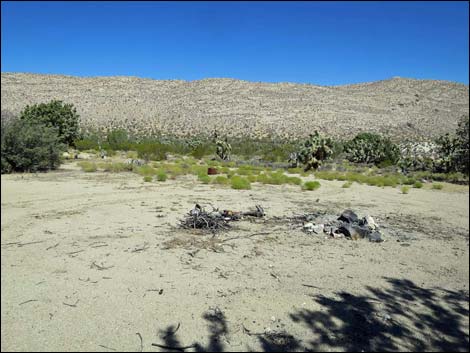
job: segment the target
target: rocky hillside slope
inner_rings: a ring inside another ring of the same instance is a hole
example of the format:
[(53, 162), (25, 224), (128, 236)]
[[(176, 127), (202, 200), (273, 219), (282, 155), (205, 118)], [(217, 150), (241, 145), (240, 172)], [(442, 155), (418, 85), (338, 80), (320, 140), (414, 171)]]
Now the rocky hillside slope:
[(275, 136), (284, 138), (301, 137), (316, 129), (336, 137), (348, 138), (361, 131), (373, 131), (389, 135), (396, 139), (427, 139), (455, 129), (459, 118), (469, 112), (469, 85), (443, 81), (396, 78), (375, 82), (341, 86), (319, 86), (306, 84), (249, 82), (231, 79), (207, 79), (195, 81), (155, 80), (132, 77), (102, 77), (86, 78), (67, 76), (12, 73), (1, 73), (1, 97), (2, 109), (18, 113), (25, 105), (59, 99), (75, 105), (86, 128), (108, 129), (122, 127), (136, 133), (170, 133), (179, 135), (211, 133), (214, 129), (232, 136), (268, 137)]

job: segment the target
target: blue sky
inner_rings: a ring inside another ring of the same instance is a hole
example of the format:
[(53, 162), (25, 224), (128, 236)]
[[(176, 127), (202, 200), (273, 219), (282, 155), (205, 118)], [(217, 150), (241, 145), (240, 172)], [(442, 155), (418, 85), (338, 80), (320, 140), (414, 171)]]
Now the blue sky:
[(309, 83), (325, 85), (335, 85), (380, 80), (395, 76), (456, 81), (468, 84), (469, 66), (469, 6), (466, 2), (207, 2), (17, 2), (1, 1), (1, 72), (24, 72), (89, 76), (129, 75), (148, 78), (193, 80), (214, 77), (228, 77), (252, 81)]

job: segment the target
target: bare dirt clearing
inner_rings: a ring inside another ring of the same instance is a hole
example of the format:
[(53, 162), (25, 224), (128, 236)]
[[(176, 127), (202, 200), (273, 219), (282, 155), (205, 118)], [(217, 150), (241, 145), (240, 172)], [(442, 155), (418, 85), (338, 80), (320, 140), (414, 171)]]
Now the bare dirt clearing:
[[(441, 190), (412, 189), (406, 196), (397, 188), (381, 188), (355, 184), (349, 189), (341, 188), (342, 182), (322, 181), (320, 190), (302, 192), (295, 186), (271, 186), (254, 184), (252, 190), (235, 190), (225, 187), (199, 184), (192, 175), (161, 183), (144, 183), (140, 176), (130, 173), (83, 173), (68, 163), (60, 171), (44, 174), (2, 175), (1, 180), (1, 271), (2, 279), (1, 348), (6, 351), (45, 350), (159, 351), (174, 348), (178, 351), (315, 350), (469, 350), (469, 237), (469, 187), (458, 186)], [(370, 214), (384, 229), (386, 242), (376, 244), (363, 240), (327, 239), (323, 236), (308, 235), (275, 218), (321, 210), (339, 214), (344, 208), (351, 208), (361, 215)], [(236, 230), (214, 236), (195, 234), (175, 228), (180, 218), (197, 203), (238, 210), (262, 204), (267, 218), (235, 223)]]

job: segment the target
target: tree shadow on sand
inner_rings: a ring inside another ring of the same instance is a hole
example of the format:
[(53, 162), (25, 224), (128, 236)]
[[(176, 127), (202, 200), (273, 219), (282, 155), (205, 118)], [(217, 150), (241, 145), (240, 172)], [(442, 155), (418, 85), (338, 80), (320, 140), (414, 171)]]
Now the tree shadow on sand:
[[(469, 293), (445, 290), (441, 288), (421, 288), (409, 280), (387, 278), (387, 288), (378, 288), (366, 287), (368, 293), (364, 295), (357, 295), (341, 291), (330, 297), (319, 295), (312, 295), (313, 300), (321, 307), (316, 311), (302, 309), (290, 314), (291, 321), (308, 329), (309, 334), (299, 337), (287, 332), (246, 333), (257, 338), (262, 351), (268, 352), (279, 351), (318, 351), (324, 350), (363, 351), (424, 351), (428, 350), (439, 351), (469, 351), (468, 315)], [(175, 327), (168, 327), (165, 331), (164, 341), (167, 351), (175, 351), (220, 352), (230, 348), (223, 343), (229, 333), (226, 317), (219, 309), (212, 309), (202, 316), (208, 323), (209, 332), (207, 345), (197, 342), (185, 348), (174, 334)]]
[(468, 314), (468, 293), (458, 292), (437, 288), (427, 289), (421, 288), (409, 280), (386, 278), (390, 288), (384, 289), (366, 287), (370, 295), (355, 295), (340, 291), (335, 299), (319, 295), (311, 296), (323, 309), (319, 311), (301, 310), (290, 315), (293, 321), (307, 326), (312, 332), (315, 339), (309, 341), (305, 348), (309, 350), (339, 349), (347, 351), (387, 351), (396, 350), (423, 351), (427, 350), (448, 351), (469, 351)]

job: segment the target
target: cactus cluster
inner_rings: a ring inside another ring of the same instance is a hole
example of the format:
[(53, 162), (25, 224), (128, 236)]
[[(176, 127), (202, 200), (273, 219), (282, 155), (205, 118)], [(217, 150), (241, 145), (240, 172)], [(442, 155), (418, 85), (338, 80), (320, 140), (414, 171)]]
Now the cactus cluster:
[(434, 143), (428, 142), (423, 142), (421, 143), (404, 143), (400, 145), (400, 160), (398, 161), (398, 165), (403, 172), (416, 171), (430, 171), (434, 169), (434, 164), (438, 161), (439, 157), (438, 152), (438, 145)]
[(377, 165), (384, 163), (394, 164), (399, 160), (400, 154), (399, 148), (388, 139), (377, 134), (369, 133), (360, 133), (345, 145), (345, 151), (349, 161), (357, 163), (372, 163)]
[(224, 140), (218, 138), (218, 136), (217, 131), (215, 131), (213, 136), (213, 140), (217, 147), (216, 148), (216, 153), (222, 160), (227, 161), (230, 159), (230, 155), (232, 148), (230, 144), (229, 144), (226, 136)]
[(304, 170), (307, 171), (311, 169), (316, 170), (321, 165), (322, 161), (326, 160), (332, 153), (332, 148), (333, 144), (332, 139), (321, 136), (317, 130), (312, 134), (310, 134), (308, 139), (304, 141), (300, 147), (298, 152), (292, 153), (289, 160), (291, 166), (296, 167), (300, 164), (304, 165)]

